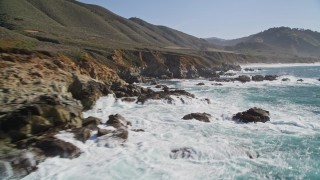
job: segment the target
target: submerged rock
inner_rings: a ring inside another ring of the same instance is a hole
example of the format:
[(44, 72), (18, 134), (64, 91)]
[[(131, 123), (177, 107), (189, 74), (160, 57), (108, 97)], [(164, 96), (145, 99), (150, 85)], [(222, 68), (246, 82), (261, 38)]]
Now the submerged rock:
[(255, 108), (250, 108), (249, 110), (242, 112), (240, 112), (233, 116), (233, 120), (234, 120), (245, 123), (257, 122), (261, 122), (266, 123), (264, 122), (270, 121), (269, 113), (270, 112), (259, 108), (253, 107)]
[(210, 114), (206, 113), (192, 113), (187, 115), (186, 115), (181, 119), (186, 120), (188, 120), (195, 119), (202, 122), (210, 122), (210, 119), (208, 119), (212, 116)]
[(198, 86), (202, 86), (206, 84), (201, 82), (196, 85)]
[(190, 147), (186, 147), (182, 148), (176, 149), (171, 150), (170, 158), (175, 159), (191, 159), (189, 158), (193, 159), (197, 158), (197, 151), (194, 149)]
[(303, 82), (305, 80), (302, 79), (298, 79), (297, 82)]
[(283, 78), (282, 81), (290, 81), (290, 79), (288, 78)]

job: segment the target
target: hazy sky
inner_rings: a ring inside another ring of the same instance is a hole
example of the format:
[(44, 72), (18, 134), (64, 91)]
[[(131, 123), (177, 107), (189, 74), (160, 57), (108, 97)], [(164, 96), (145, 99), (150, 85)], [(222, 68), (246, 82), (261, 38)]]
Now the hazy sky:
[(292, 27), (310, 29), (320, 32), (320, 0), (79, 0), (82, 2), (93, 4), (101, 5), (115, 13), (126, 18), (133, 17), (138, 17), (150, 23), (158, 25), (164, 25), (201, 38), (210, 37), (217, 37), (229, 39), (233, 38), (237, 38), (250, 35), (267, 29), (273, 27), (285, 26)]

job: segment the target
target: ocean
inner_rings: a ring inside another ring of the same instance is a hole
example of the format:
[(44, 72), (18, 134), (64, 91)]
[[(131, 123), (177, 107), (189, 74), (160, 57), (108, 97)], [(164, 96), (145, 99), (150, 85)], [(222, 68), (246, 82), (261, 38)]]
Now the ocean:
[[(276, 74), (281, 76), (275, 81), (252, 82), (246, 83), (234, 82), (222, 82), (222, 86), (212, 85), (214, 82), (203, 79), (193, 80), (181, 80), (175, 79), (160, 82), (172, 88), (179, 88), (195, 94), (196, 98), (174, 97), (173, 103), (169, 104), (161, 100), (147, 101), (144, 105), (133, 103), (123, 102), (110, 96), (100, 98), (94, 108), (84, 113), (85, 117), (95, 116), (107, 121), (109, 115), (119, 113), (132, 123), (132, 129), (143, 129), (145, 132), (138, 132), (130, 131), (128, 140), (123, 144), (114, 143), (105, 148), (105, 139), (97, 138), (94, 131), (86, 144), (75, 140), (70, 132), (61, 132), (57, 137), (78, 146), (83, 152), (81, 156), (73, 160), (57, 158), (51, 158), (40, 164), (38, 170), (23, 179), (61, 179), (76, 180), (83, 179), (98, 180), (113, 179), (117, 180), (130, 179), (142, 179), (146, 180), (155, 179), (167, 180), (210, 179), (320, 179), (320, 80), (320, 65), (308, 66), (304, 65), (296, 66), (266, 66), (256, 65), (253, 72), (241, 72), (241, 74)], [(254, 123), (244, 124), (232, 121), (232, 116), (253, 107), (258, 107), (270, 112), (270, 121), (265, 123)], [(181, 119), (184, 115), (198, 112), (204, 112), (212, 115), (210, 124), (193, 120), (186, 121)], [(175, 156), (172, 151), (181, 148), (190, 148), (191, 155), (186, 157)], [(204, 82), (205, 86), (196, 86), (200, 82)], [(154, 87), (144, 83), (144, 87)], [(210, 99), (211, 103), (207, 104), (206, 98)], [(289, 78), (289, 81), (282, 81), (283, 78)], [(297, 79), (304, 79), (298, 83)], [(180, 99), (184, 98), (184, 104)]]

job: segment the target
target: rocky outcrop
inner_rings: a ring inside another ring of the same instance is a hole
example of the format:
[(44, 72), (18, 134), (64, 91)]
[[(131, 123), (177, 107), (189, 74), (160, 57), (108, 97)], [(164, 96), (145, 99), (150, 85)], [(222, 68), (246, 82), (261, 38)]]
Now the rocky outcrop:
[(251, 80), (251, 78), (249, 76), (245, 75), (241, 75), (237, 78), (234, 79), (243, 83), (250, 82)]
[(131, 122), (127, 121), (124, 117), (119, 114), (114, 114), (116, 115), (110, 115), (108, 120), (106, 123), (106, 128), (98, 128), (98, 132), (97, 135), (101, 144), (102, 141), (103, 145), (103, 146), (110, 147), (115, 145), (113, 144), (117, 144), (125, 142), (128, 138), (129, 133), (128, 130), (128, 126), (131, 126)]
[(140, 95), (137, 100), (137, 104), (138, 103), (144, 104), (147, 100), (158, 100), (162, 99), (167, 101), (167, 103), (171, 104), (173, 100), (170, 96), (184, 96), (192, 98), (196, 97), (194, 95), (184, 90), (171, 90), (173, 91), (168, 91), (152, 92), (144, 95)]
[(86, 79), (82, 78), (82, 79), (78, 76), (74, 75), (73, 77), (73, 81), (70, 85), (68, 89), (68, 91), (72, 93), (73, 98), (80, 100), (85, 110), (92, 108), (92, 107), (98, 98), (104, 95), (107, 95), (111, 93), (110, 86), (108, 86), (101, 82), (98, 82), (92, 79)]
[(256, 75), (252, 76), (252, 81), (257, 81), (255, 82), (260, 81), (264, 81), (265, 79), (265, 77), (261, 75)]
[(202, 122), (210, 122), (211, 115), (207, 113), (193, 113), (186, 115), (181, 119), (186, 120), (188, 120), (195, 119)]
[(249, 110), (242, 112), (240, 112), (233, 116), (233, 120), (245, 123), (257, 122), (261, 122), (266, 123), (264, 122), (270, 121), (269, 113), (270, 112), (259, 108), (253, 107), (255, 108), (250, 108)]
[(276, 80), (278, 76), (279, 75), (265, 75), (265, 80), (272, 81)]
[(17, 142), (27, 138), (41, 134), (51, 129), (59, 130), (71, 128), (77, 128), (82, 126), (82, 105), (78, 102), (72, 99), (68, 99), (58, 95), (42, 95), (37, 97), (30, 102), (23, 105), (16, 110), (1, 117), (0, 120), (1, 125), (0, 130), (8, 138), (13, 142)]
[(78, 157), (80, 154), (80, 149), (70, 143), (54, 138), (45, 138), (35, 143), (35, 147), (39, 148), (44, 154), (47, 157), (53, 157), (58, 156), (62, 158), (70, 158), (70, 159)]

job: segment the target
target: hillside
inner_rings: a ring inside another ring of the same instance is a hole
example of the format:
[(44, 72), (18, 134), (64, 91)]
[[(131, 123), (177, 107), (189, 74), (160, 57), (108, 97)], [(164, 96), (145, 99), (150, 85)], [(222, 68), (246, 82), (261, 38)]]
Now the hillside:
[[(99, 6), (86, 4), (71, 0), (48, 0), (44, 1), (34, 0), (2, 0), (0, 3), (0, 25), (6, 28), (20, 33), (26, 36), (34, 38), (41, 41), (68, 44), (81, 44), (86, 46), (120, 48), (149, 47), (153, 48), (166, 47), (178, 47), (199, 49), (204, 48), (209, 45), (206, 41), (174, 30), (169, 28), (154, 26), (150, 29), (132, 21), (119, 16)], [(165, 35), (161, 34), (165, 31)]]
[(286, 56), (292, 55), (295, 56), (313, 56), (318, 57), (320, 54), (320, 33), (315, 31), (300, 29), (294, 29), (286, 27), (279, 27), (277, 28), (272, 28), (262, 32), (246, 37), (237, 39), (229, 40), (218, 40), (215, 38), (208, 38), (207, 41), (211, 43), (224, 46), (229, 46), (225, 49), (243, 53), (256, 54)]

